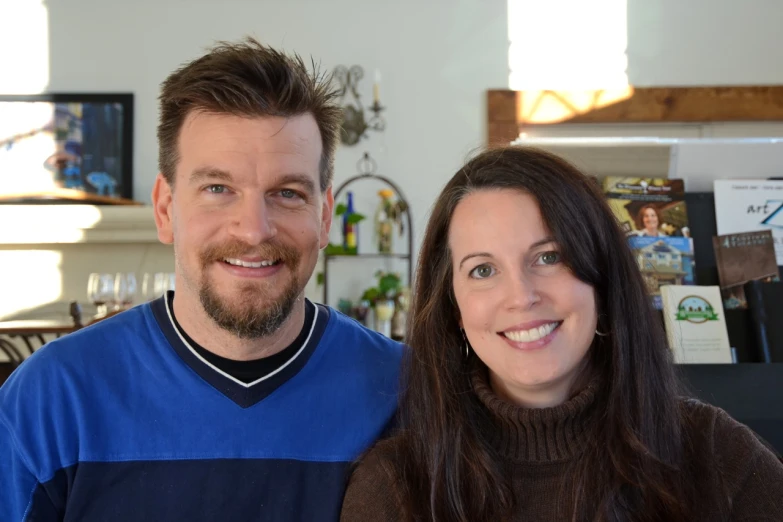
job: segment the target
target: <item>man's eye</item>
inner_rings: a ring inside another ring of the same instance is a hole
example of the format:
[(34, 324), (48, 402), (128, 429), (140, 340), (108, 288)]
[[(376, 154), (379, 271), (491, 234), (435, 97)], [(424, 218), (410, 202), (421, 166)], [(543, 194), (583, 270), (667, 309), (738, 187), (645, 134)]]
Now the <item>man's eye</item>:
[(211, 185), (207, 187), (207, 191), (210, 193), (217, 194), (221, 194), (225, 192), (226, 191), (226, 187), (222, 185)]
[(292, 199), (300, 197), (298, 193), (296, 191), (289, 189), (284, 189), (280, 191), (280, 195), (284, 198), (287, 199)]

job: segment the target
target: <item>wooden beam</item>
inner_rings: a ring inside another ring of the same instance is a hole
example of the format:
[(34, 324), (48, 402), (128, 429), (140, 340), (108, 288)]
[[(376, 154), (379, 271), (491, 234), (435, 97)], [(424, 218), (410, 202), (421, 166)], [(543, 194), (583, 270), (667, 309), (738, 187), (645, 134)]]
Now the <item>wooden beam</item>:
[(523, 126), (562, 123), (648, 123), (697, 122), (783, 121), (783, 85), (770, 86), (686, 87), (627, 88), (618, 90), (560, 91), (546, 90), (532, 91), (488, 90), (488, 144), (506, 143), (516, 138)]

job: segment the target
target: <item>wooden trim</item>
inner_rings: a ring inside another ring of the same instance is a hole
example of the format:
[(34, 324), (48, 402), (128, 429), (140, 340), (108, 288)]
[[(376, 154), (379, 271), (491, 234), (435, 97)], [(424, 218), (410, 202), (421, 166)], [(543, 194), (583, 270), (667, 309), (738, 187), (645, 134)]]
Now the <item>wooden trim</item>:
[(544, 125), (562, 123), (638, 123), (783, 121), (783, 85), (769, 86), (686, 87), (629, 88), (613, 90), (571, 91), (538, 90), (533, 91), (489, 90), (487, 94), (488, 122), (488, 144), (508, 143), (517, 138), (521, 129), (528, 125)]

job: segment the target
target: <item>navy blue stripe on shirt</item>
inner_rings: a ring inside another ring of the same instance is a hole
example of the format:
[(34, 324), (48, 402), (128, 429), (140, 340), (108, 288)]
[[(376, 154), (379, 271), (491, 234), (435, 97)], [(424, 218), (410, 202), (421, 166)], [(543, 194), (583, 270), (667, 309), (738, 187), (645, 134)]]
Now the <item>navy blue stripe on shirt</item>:
[[(307, 522), (338, 519), (349, 463), (262, 459), (212, 459), (202, 460), (113, 462), (109, 463), (84, 462), (58, 471), (53, 479), (37, 488), (27, 520), (78, 522), (105, 521), (120, 522), (143, 521), (231, 522), (298, 521)], [(78, 504), (70, 503), (67, 509), (63, 492), (68, 492), (68, 496), (88, 500)], [(232, 484), (228, 494), (226, 484)]]

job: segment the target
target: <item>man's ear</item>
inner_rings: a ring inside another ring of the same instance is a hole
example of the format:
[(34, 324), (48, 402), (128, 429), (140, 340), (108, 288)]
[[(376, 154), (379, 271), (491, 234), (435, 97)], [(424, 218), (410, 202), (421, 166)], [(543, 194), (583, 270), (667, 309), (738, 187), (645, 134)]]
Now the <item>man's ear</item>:
[(329, 244), (329, 233), (331, 226), (333, 217), (334, 199), (331, 185), (324, 193), (324, 199), (322, 207), (322, 220), (320, 242), (320, 248), (323, 249)]
[(172, 244), (174, 239), (172, 221), (172, 209), (173, 193), (171, 185), (160, 172), (156, 178), (152, 193), (152, 199), (154, 215), (159, 241), (165, 244)]

